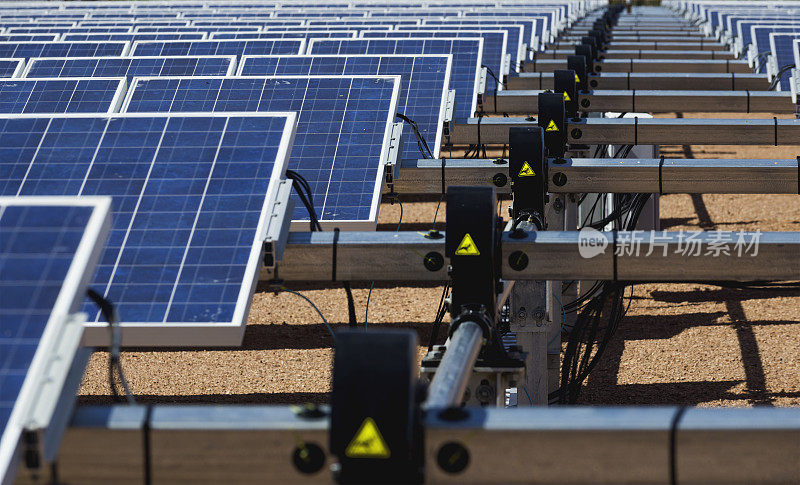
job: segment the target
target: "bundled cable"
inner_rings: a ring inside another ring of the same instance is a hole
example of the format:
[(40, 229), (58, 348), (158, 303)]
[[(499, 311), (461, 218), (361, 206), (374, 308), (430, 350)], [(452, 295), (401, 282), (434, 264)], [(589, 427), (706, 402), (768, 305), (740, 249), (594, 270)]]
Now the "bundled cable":
[(109, 349), (109, 363), (108, 372), (109, 386), (114, 399), (117, 402), (121, 401), (116, 385), (115, 372), (121, 384), (125, 395), (126, 401), (130, 404), (135, 404), (135, 400), (132, 394), (122, 368), (120, 357), (121, 333), (118, 315), (116, 309), (112, 303), (97, 292), (91, 288), (86, 291), (88, 296), (99, 308), (101, 313), (108, 323), (111, 331), (111, 339)]
[(767, 89), (769, 91), (775, 90), (778, 86), (780, 82), (782, 75), (789, 70), (795, 68), (795, 64), (792, 64), (783, 66), (779, 69), (771, 83)]
[(286, 177), (292, 180), (293, 187), (309, 215), (310, 231), (322, 231), (313, 203), (313, 195), (311, 191), (310, 186), (306, 180), (298, 173), (292, 170), (286, 169)]
[(404, 115), (400, 113), (396, 113), (396, 117), (400, 118), (404, 122), (410, 126), (415, 136), (419, 150), (423, 158), (429, 159), (433, 159), (434, 157), (430, 148), (425, 139), (420, 132), (417, 123)]

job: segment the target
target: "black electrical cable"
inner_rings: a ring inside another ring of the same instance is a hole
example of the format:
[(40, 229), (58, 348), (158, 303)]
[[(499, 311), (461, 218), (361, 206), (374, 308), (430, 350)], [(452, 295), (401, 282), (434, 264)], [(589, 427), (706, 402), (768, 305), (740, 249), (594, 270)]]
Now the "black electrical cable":
[(440, 328), (442, 322), (447, 310), (445, 302), (446, 297), (450, 284), (448, 281), (444, 287), (437, 310), (433, 325), (429, 342), (428, 351), (431, 352), (436, 342)]
[(309, 214), (310, 231), (322, 231), (322, 229), (315, 211), (313, 201), (313, 196), (308, 181), (298, 173), (292, 170), (286, 169), (286, 177), (292, 180), (293, 187), (296, 193)]
[(417, 123), (399, 112), (395, 115), (410, 126), (415, 136), (419, 150), (423, 158), (430, 159), (434, 158), (432, 153), (427, 142), (424, 137), (419, 130)]
[(109, 348), (109, 357), (108, 376), (110, 388), (114, 401), (122, 401), (116, 387), (115, 378), (116, 373), (123, 388), (125, 398), (129, 404), (134, 404), (135, 400), (131, 392), (123, 371), (120, 358), (120, 342), (121, 338), (119, 324), (119, 320), (115, 306), (107, 299), (94, 290), (90, 288), (87, 291), (87, 295), (99, 308), (101, 313), (108, 323), (111, 331), (111, 340)]
[(767, 89), (769, 91), (776, 89), (780, 82), (782, 75), (787, 71), (791, 69), (795, 68), (795, 64), (789, 64), (791, 65), (786, 65), (780, 68), (773, 79), (773, 80)]
[(498, 112), (497, 107), (497, 96), (499, 88), (502, 84), (498, 78), (492, 70), (492, 69), (485, 65), (481, 65), (481, 67), (486, 69), (488, 74), (494, 79), (495, 85), (493, 90), (494, 108), (494, 112), (496, 113)]

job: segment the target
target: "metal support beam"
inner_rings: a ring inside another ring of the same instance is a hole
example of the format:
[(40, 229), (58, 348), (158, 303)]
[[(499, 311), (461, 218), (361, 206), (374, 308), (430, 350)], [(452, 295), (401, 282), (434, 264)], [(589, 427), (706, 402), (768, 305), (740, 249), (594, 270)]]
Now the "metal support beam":
[[(511, 483), (530, 482), (590, 484), (635, 483), (669, 483), (670, 457), (674, 456), (675, 470), (682, 483), (790, 483), (796, 480), (800, 453), (800, 408), (785, 408), (575, 407), (525, 409), (467, 408), (459, 415), (429, 409), (424, 419), (425, 483)], [(150, 407), (121, 405), (112, 407), (79, 407), (65, 436), (58, 465), (58, 481), (65, 483), (142, 483), (146, 463), (155, 483), (174, 482), (257, 483), (335, 483), (330, 469), (329, 424), (325, 407), (310, 412), (301, 408), (274, 406), (159, 405)], [(315, 457), (312, 468), (297, 455)], [(675, 454), (671, 455), (670, 434), (674, 433)], [(148, 433), (150, 447), (142, 446)], [(502, 461), (503, 466), (484, 466)], [(538, 450), (532, 460), (530, 449)], [(302, 473), (297, 464), (308, 467)]]
[[(501, 278), (505, 280), (559, 280), (564, 279), (595, 280), (699, 281), (736, 280), (793, 280), (800, 274), (800, 232), (743, 233), (744, 242), (759, 241), (757, 254), (729, 251), (729, 254), (709, 255), (718, 236), (712, 233), (701, 233), (692, 238), (692, 256), (682, 255), (687, 243), (685, 233), (640, 231), (635, 234), (624, 232), (617, 233), (617, 242), (640, 241), (645, 250), (638, 254), (624, 253), (614, 257), (614, 236), (611, 232), (594, 234), (598, 238), (589, 241), (579, 231), (545, 231), (527, 233), (527, 237), (515, 238), (503, 233)], [(341, 281), (445, 281), (449, 279), (446, 270), (448, 259), (444, 255), (444, 239), (428, 239), (423, 232), (341, 232), (337, 243), (336, 274)], [(331, 281), (332, 269), (333, 233), (329, 232), (291, 233), (283, 259), (277, 266), (277, 276), (288, 281)], [(581, 244), (605, 245), (605, 252), (588, 259), (581, 256)], [(514, 263), (513, 269), (509, 262), (512, 254), (526, 261), (525, 265)], [(658, 243), (651, 254), (646, 254), (649, 240)], [(268, 273), (267, 280), (275, 277)]]
[[(663, 59), (608, 59), (601, 62), (595, 63), (595, 70), (602, 73), (615, 72), (669, 73), (673, 72), (690, 73), (753, 73), (746, 60), (689, 60), (675, 59), (671, 60)], [(522, 66), (522, 72), (551, 72), (555, 69), (567, 69), (566, 59), (535, 59), (523, 61)]]
[[(636, 36), (624, 37), (620, 36), (615, 38), (609, 43), (609, 47), (614, 49), (629, 50), (645, 50), (670, 51), (674, 50), (689, 51), (721, 51), (727, 49), (725, 45), (715, 42), (704, 41), (702, 38), (690, 41), (678, 40), (674, 38), (666, 37), (640, 37)], [(561, 50), (570, 49), (574, 50), (575, 45), (580, 44), (582, 37), (560, 37), (557, 41), (547, 44), (548, 50)]]
[(428, 408), (447, 408), (460, 406), (463, 398), (466, 387), (478, 357), (483, 340), (483, 330), (479, 324), (469, 321), (465, 321), (460, 323), (446, 345), (447, 348), (428, 389), (428, 394), (424, 406)]
[[(613, 90), (625, 89), (674, 90), (689, 90), (724, 91), (747, 90), (762, 91), (767, 89), (769, 83), (765, 74), (741, 73), (612, 73), (606, 72), (598, 75), (590, 75), (589, 80), (589, 87), (594, 89)], [(544, 90), (553, 88), (553, 72), (531, 72), (507, 77), (505, 89), (512, 90)]]
[[(604, 51), (598, 52), (598, 60), (602, 61), (606, 60), (629, 59), (657, 59), (704, 60), (731, 60), (737, 58), (734, 54), (727, 51), (711, 50), (659, 50), (629, 49), (617, 48), (616, 44), (612, 44), (613, 48)], [(556, 59), (563, 59), (575, 53), (574, 49), (566, 49), (554, 50), (550, 49), (536, 53), (535, 58), (539, 60)]]
[[(796, 159), (665, 159), (662, 164), (661, 159), (622, 159), (566, 158), (562, 163), (549, 159), (550, 183), (548, 189), (550, 193), (583, 193), (592, 192), (615, 193), (693, 193), (723, 193), (798, 194), (798, 172)], [(404, 160), (394, 187), (400, 194), (441, 194), (443, 162), (445, 166), (445, 185), (472, 185), (495, 186), (499, 193), (509, 193), (508, 161), (504, 159), (461, 159), (452, 158), (439, 160)]]
[[(588, 119), (570, 119), (568, 125), (569, 143), (586, 144), (649, 144), (668, 145), (673, 144), (758, 145), (796, 145), (800, 139), (800, 119), (693, 119), (689, 118), (673, 119), (661, 118), (655, 119), (633, 118), (592, 118)], [(484, 117), (480, 123), (480, 139), (478, 135), (478, 118), (472, 118), (454, 127), (447, 139), (450, 144), (457, 145), (475, 144), (479, 138), (483, 144), (507, 144), (509, 127), (530, 126), (537, 121), (532, 117)]]
[[(755, 112), (791, 114), (797, 112), (798, 106), (792, 102), (792, 93), (777, 91), (678, 91), (656, 90), (596, 90), (580, 93), (578, 103), (582, 112), (636, 112), (655, 113), (678, 112), (724, 112), (747, 113)], [(484, 111), (490, 113), (505, 113), (526, 114), (538, 112), (538, 90), (513, 90), (509, 89), (492, 94), (484, 94), (482, 106)]]

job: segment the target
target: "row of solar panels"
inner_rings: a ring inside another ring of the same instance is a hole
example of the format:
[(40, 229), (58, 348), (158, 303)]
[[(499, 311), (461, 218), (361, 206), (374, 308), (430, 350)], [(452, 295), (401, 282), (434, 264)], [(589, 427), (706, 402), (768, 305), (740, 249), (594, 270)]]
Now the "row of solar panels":
[(800, 63), (800, 2), (752, 2), (674, 2), (676, 7), (698, 23), (703, 23), (709, 34), (714, 34), (719, 39), (728, 45), (737, 56), (747, 58), (749, 63), (757, 72), (766, 73), (771, 79), (777, 76), (779, 80), (778, 86), (781, 90), (797, 92), (800, 79), (793, 71)]

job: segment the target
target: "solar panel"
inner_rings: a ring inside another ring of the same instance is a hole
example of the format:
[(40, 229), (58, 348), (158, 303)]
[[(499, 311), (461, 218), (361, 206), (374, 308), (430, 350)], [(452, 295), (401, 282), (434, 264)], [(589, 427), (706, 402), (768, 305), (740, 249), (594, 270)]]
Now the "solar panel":
[[(767, 27), (760, 26), (758, 27), (753, 27), (752, 31), (754, 35), (752, 38), (755, 53), (763, 55), (772, 52), (770, 40), (770, 34), (775, 33), (793, 33), (800, 32), (800, 24), (795, 26)], [(757, 71), (762, 73), (766, 72), (766, 63), (762, 57), (761, 62), (757, 63), (756, 67)]]
[[(0, 197), (0, 322), (0, 483), (13, 483), (22, 430), (32, 424), (32, 410), (40, 405), (43, 382), (47, 380), (66, 394), (76, 389), (64, 389), (66, 374), (73, 365), (83, 365), (74, 361), (82, 329), (75, 325), (68, 325), (67, 317), (78, 311), (107, 234), (109, 225), (109, 200), (105, 198)], [(54, 401), (38, 426), (50, 427), (59, 395), (46, 395)], [(69, 413), (61, 407), (58, 412)]]
[(8, 29), (8, 32), (15, 33), (23, 33), (34, 34), (39, 33), (43, 34), (54, 33), (60, 34), (69, 33), (124, 33), (128, 32), (132, 29), (128, 27), (73, 27), (51, 28), (37, 28), (18, 28)]
[(79, 34), (65, 33), (61, 36), (63, 41), (129, 41), (127, 42), (154, 40), (202, 40), (206, 38), (206, 33), (196, 33), (85, 33)]
[[(400, 82), (399, 76), (282, 76), (251, 78), (135, 78), (124, 104), (123, 111), (136, 112), (165, 112), (278, 111), (297, 111), (300, 117), (289, 168), (297, 171), (309, 182), (320, 222), (325, 225), (351, 229), (375, 229), (385, 163), (387, 159), (391, 124), (397, 111)], [(308, 216), (304, 207), (298, 203), (293, 218), (300, 227), (307, 229)]]
[(0, 59), (0, 77), (4, 78), (17, 77), (22, 76), (25, 68), (25, 60), (21, 59), (6, 58), (4, 59)]
[(771, 33), (770, 38), (771, 52), (777, 64), (776, 66), (779, 71), (782, 71), (780, 75), (779, 90), (790, 91), (790, 84), (791, 70), (787, 68), (794, 65), (794, 40), (800, 38), (800, 33), (786, 33), (782, 34), (776, 33)]
[(543, 37), (546, 35), (545, 28), (545, 20), (542, 18), (499, 17), (495, 18), (464, 18), (440, 20), (434, 19), (423, 19), (423, 26), (434, 25), (438, 25), (481, 26), (481, 27), (500, 24), (510, 24), (523, 26), (523, 41), (529, 48), (538, 49), (543, 42), (547, 42), (550, 40)]
[(497, 24), (493, 25), (489, 24), (483, 24), (479, 25), (434, 25), (408, 26), (400, 25), (396, 27), (398, 31), (407, 30), (478, 30), (478, 31), (485, 30), (489, 31), (498, 30), (503, 30), (507, 32), (507, 53), (511, 54), (512, 60), (516, 63), (525, 59), (523, 48), (523, 37), (524, 27), (521, 25)]
[(118, 56), (127, 54), (129, 46), (128, 42), (77, 42), (0, 42), (0, 57), (12, 57), (28, 59), (34, 57), (66, 57), (89, 56)]
[(203, 55), (234, 55), (238, 56), (247, 55), (299, 54), (304, 51), (307, 42), (303, 39), (258, 39), (256, 40), (217, 40), (195, 41), (138, 41), (133, 44), (132, 51), (134, 56)]
[(211, 26), (201, 27), (194, 26), (180, 27), (154, 27), (138, 26), (134, 28), (134, 32), (141, 33), (194, 33), (201, 32), (205, 33), (210, 32), (226, 32), (230, 31), (249, 32), (258, 32), (262, 30), (258, 27), (246, 26), (219, 26), (215, 27)]
[(211, 39), (270, 39), (293, 38), (302, 38), (306, 39), (315, 38), (353, 38), (357, 37), (358, 32), (351, 30), (343, 30), (338, 31), (291, 31), (269, 32), (244, 32), (234, 33), (230, 32), (214, 33), (211, 34)]
[(492, 79), (489, 85), (494, 89), (503, 89), (498, 81), (508, 74), (504, 60), (507, 50), (507, 32), (499, 30), (410, 30), (406, 31), (392, 31), (388, 32), (376, 31), (365, 31), (360, 34), (362, 38), (385, 38), (389, 37), (396, 38), (404, 37), (415, 38), (483, 38), (482, 65), (486, 66), (498, 79)]
[[(110, 236), (91, 286), (115, 303), (124, 326), (123, 341), (125, 345), (239, 345), (258, 271), (261, 249), (268, 222), (266, 210), (276, 191), (276, 178), (283, 175), (296, 124), (295, 113), (241, 113), (203, 114), (122, 114), (111, 116), (63, 115), (44, 118), (27, 115), (0, 118), (0, 195), (111, 195), (114, 218)], [(89, 314), (86, 345), (107, 345), (107, 330), (95, 308), (86, 304), (83, 310)]]
[[(439, 157), (447, 93), (451, 68), (451, 56), (447, 55), (351, 55), (345, 56), (323, 55), (289, 56), (244, 56), (240, 64), (238, 75), (245, 76), (302, 75), (400, 75), (401, 83), (398, 104), (398, 111), (417, 123), (420, 132), (432, 150), (434, 159)], [(426, 154), (420, 152), (414, 133), (408, 125), (404, 123), (402, 153), (404, 159), (427, 158)]]
[(32, 34), (14, 33), (12, 34), (0, 34), (0, 42), (21, 42), (25, 41), (48, 42), (57, 41), (58, 34), (53, 33), (37, 34)]
[(314, 39), (309, 40), (309, 54), (336, 54), (341, 55), (366, 54), (449, 54), (453, 57), (450, 88), (456, 90), (455, 118), (459, 120), (474, 116), (477, 104), (477, 88), (479, 80), (479, 71), (482, 57), (483, 39), (461, 39), (455, 38), (419, 39), (388, 38), (390, 39), (344, 39), (340, 40)]
[(134, 76), (208, 76), (229, 75), (233, 74), (236, 61), (235, 56), (139, 56), (135, 57), (122, 57), (92, 58), (83, 57), (67, 58), (32, 58), (22, 77), (126, 77), (129, 82)]
[(126, 91), (126, 84), (124, 78), (62, 78), (36, 79), (19, 78), (15, 79), (0, 79), (0, 113), (111, 113), (117, 111)]

